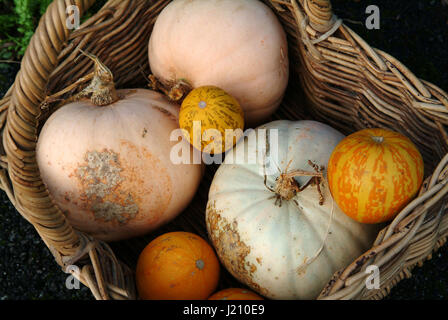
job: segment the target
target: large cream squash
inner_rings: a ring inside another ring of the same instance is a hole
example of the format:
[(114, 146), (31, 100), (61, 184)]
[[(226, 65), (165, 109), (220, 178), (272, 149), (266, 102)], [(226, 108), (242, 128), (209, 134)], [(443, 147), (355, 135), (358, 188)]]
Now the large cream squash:
[(245, 121), (248, 126), (259, 124), (274, 112), (282, 100), (288, 81), (288, 52), (286, 35), (274, 12), (259, 0), (174, 0), (164, 8), (157, 18), (149, 42), (149, 59), (151, 70), (154, 76), (167, 86), (181, 80), (186, 81), (194, 88), (211, 85), (221, 88), (238, 100), (245, 113)]
[[(293, 121), (279, 120), (264, 125), (251, 132), (245, 139), (226, 155), (225, 161), (216, 172), (209, 193), (206, 215), (207, 230), (222, 263), (233, 276), (263, 296), (273, 299), (315, 299), (335, 272), (345, 267), (369, 248), (372, 244), (378, 231), (376, 227), (356, 222), (341, 211), (331, 197), (326, 179), (320, 179), (320, 183), (313, 177), (300, 175), (318, 173), (325, 177), (327, 163), (332, 151), (344, 136), (333, 128), (315, 121)], [(314, 184), (305, 185), (311, 179), (315, 179)], [(244, 147), (247, 151), (245, 157), (241, 157)], [(250, 147), (255, 141), (259, 142), (255, 148)], [(267, 134), (261, 134), (261, 129), (266, 129)]]
[(87, 99), (65, 105), (54, 113), (46, 122), (39, 136), (37, 147), (37, 160), (42, 178), (55, 202), (66, 215), (71, 224), (76, 228), (102, 240), (110, 241), (139, 236), (151, 231), (173, 219), (189, 204), (193, 197), (202, 177), (202, 166), (191, 164), (174, 164), (170, 158), (172, 147), (180, 143), (185, 143), (184, 150), (192, 149), (187, 142), (169, 141), (172, 131), (178, 129), (178, 106), (169, 102), (160, 94), (149, 89), (117, 90), (120, 100), (105, 106), (97, 106)]

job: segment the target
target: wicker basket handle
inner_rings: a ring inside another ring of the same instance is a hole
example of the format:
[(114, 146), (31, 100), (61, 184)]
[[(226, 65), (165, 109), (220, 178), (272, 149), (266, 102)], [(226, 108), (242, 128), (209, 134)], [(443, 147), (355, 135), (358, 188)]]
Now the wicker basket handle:
[[(1, 111), (6, 112), (6, 123), (2, 133), (4, 151), (7, 156), (0, 159), (2, 166), (8, 170), (9, 182), (0, 179), (1, 185), (20, 214), (33, 225), (61, 267), (65, 268), (87, 257), (89, 261), (84, 260), (82, 271), (73, 275), (90, 288), (96, 299), (135, 299), (135, 290), (131, 270), (116, 259), (109, 246), (73, 229), (60, 209), (53, 204), (51, 197), (41, 178), (36, 159), (36, 144), (38, 137), (39, 118), (41, 114), (41, 103), (45, 98), (49, 80), (59, 65), (61, 53), (70, 39), (71, 34), (67, 22), (70, 12), (66, 9), (71, 5), (77, 6), (80, 17), (96, 0), (54, 0), (43, 15), (21, 62), (21, 68), (12, 87), (0, 103)], [(119, 1), (110, 0), (109, 4), (114, 5)], [(10, 188), (5, 187), (9, 184)]]
[(301, 0), (304, 9), (307, 16), (308, 16), (310, 25), (317, 31), (324, 33), (331, 29), (337, 18), (333, 15), (331, 3), (329, 0)]
[(55, 0), (49, 6), (46, 12), (42, 17), (22, 60), (21, 66), (12, 89), (10, 104), (8, 110), (5, 128), (3, 134), (3, 145), (7, 156), (9, 177), (13, 186), (16, 208), (25, 218), (35, 226), (38, 232), (49, 247), (64, 254), (70, 255), (76, 252), (79, 240), (77, 234), (67, 222), (63, 213), (53, 205), (52, 201), (43, 183), (36, 163), (35, 152), (37, 137), (38, 118), (40, 114), (40, 103), (45, 99), (46, 86), (52, 72), (58, 65), (58, 56), (69, 36), (70, 32), (66, 25), (67, 15), (66, 11), (67, 5), (77, 5), (81, 14), (93, 4), (95, 0), (77, 0), (73, 1)]

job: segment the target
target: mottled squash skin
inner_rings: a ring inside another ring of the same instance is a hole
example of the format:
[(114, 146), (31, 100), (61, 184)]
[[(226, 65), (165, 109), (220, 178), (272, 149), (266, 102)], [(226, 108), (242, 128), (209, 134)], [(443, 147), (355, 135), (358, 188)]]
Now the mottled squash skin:
[[(189, 93), (182, 103), (179, 118), (180, 128), (186, 130), (185, 135), (196, 149), (210, 153), (222, 153), (233, 147), (243, 134), (244, 124), (244, 114), (238, 102), (231, 96), (222, 89), (212, 86), (204, 86), (195, 89)], [(225, 132), (229, 129), (233, 133)], [(200, 141), (197, 137), (201, 137)]]
[(175, 144), (183, 143), (186, 150), (192, 149), (186, 141), (176, 142), (170, 140), (171, 131), (178, 129), (178, 107), (168, 101), (160, 94), (150, 90), (117, 90), (121, 99), (107, 106), (101, 107), (95, 106), (88, 99), (65, 105), (54, 113), (46, 122), (40, 134), (37, 145), (37, 161), (43, 181), (46, 185), (53, 200), (65, 214), (72, 226), (101, 240), (112, 241), (138, 236), (153, 230), (177, 216), (191, 201), (202, 177), (203, 165), (185, 164), (174, 165), (170, 158), (171, 149)]
[(217, 86), (230, 94), (239, 102), (244, 111), (246, 126), (253, 127), (266, 121), (281, 103), (288, 83), (289, 69), (288, 51), (286, 34), (276, 16), (270, 8), (258, 0), (176, 0), (169, 3), (158, 16), (150, 37), (148, 52), (150, 67), (154, 76), (167, 86), (181, 79), (186, 80), (194, 88), (207, 85)]
[(345, 138), (334, 150), (329, 161), (328, 179), (331, 192), (335, 200), (344, 213), (357, 221), (364, 223), (379, 223), (389, 221), (416, 195), (423, 181), (424, 167), (422, 156), (414, 144), (406, 137), (399, 133), (384, 129), (366, 129), (357, 132)]

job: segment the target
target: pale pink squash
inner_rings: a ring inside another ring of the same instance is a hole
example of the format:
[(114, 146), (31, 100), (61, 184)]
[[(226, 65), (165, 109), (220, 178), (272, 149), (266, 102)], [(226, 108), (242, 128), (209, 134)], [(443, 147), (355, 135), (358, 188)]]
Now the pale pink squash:
[(149, 41), (149, 60), (152, 73), (158, 80), (166, 85), (173, 84), (180, 80), (185, 80), (194, 88), (207, 85), (217, 86), (236, 98), (245, 112), (245, 121), (247, 125), (252, 126), (266, 120), (278, 107), (283, 97), (288, 81), (288, 52), (286, 35), (274, 13), (262, 1), (250, 0), (174, 0), (160, 14), (157, 19)]
[[(170, 140), (170, 133), (177, 128), (179, 107), (169, 102), (160, 94), (149, 89), (117, 90), (120, 100), (106, 106), (99, 107), (86, 99), (65, 105), (53, 114), (46, 122), (40, 134), (37, 146), (37, 160), (42, 178), (55, 202), (65, 214), (74, 227), (102, 240), (111, 241), (142, 235), (173, 219), (189, 204), (193, 197), (202, 177), (202, 166), (190, 164), (174, 164), (170, 159), (171, 148), (180, 142)], [(181, 142), (187, 145), (184, 149), (189, 150), (188, 142)]]

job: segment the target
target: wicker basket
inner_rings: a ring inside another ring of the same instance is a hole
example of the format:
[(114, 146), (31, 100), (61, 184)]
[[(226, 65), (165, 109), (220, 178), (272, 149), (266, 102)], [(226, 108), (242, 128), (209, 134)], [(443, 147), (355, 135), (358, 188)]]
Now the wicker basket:
[[(448, 95), (436, 86), (416, 77), (401, 63), (386, 53), (371, 47), (333, 14), (329, 0), (265, 0), (276, 13), (288, 34), (291, 76), (287, 93), (282, 106), (272, 119), (299, 119), (310, 118), (327, 123), (346, 134), (367, 127), (384, 127), (399, 131), (411, 138), (421, 151), (425, 161), (426, 179), (418, 197), (380, 232), (372, 248), (343, 270), (337, 272), (321, 293), (319, 299), (379, 299), (384, 297), (397, 282), (410, 275), (413, 267), (431, 257), (432, 252), (444, 244), (448, 235), (448, 214), (446, 214), (448, 158)], [(42, 109), (41, 104), (45, 97), (70, 85), (92, 71), (92, 62), (80, 53), (80, 48), (96, 55), (111, 69), (118, 87), (145, 87), (150, 70), (147, 60), (147, 45), (152, 27), (159, 13), (169, 0), (111, 0), (95, 15), (72, 32), (66, 28), (66, 5), (77, 5), (82, 15), (95, 0), (55, 0), (47, 9), (21, 63), (21, 69), (13, 85), (0, 103), (0, 123), (2, 132), (0, 184), (12, 203), (22, 216), (33, 225), (63, 270), (70, 265), (78, 265), (80, 272), (74, 275), (91, 290), (96, 299), (137, 299), (132, 272), (139, 253), (148, 242), (160, 233), (176, 230), (192, 231), (207, 239), (204, 215), (209, 187), (216, 167), (210, 166), (195, 198), (187, 210), (172, 222), (156, 232), (145, 237), (107, 244), (73, 229), (59, 208), (54, 205), (41, 179), (36, 162), (35, 151), (37, 137), (42, 124), (51, 112), (53, 108)], [(367, 290), (365, 270), (372, 263), (380, 268), (381, 289)], [(240, 285), (224, 269), (219, 287)], [(304, 101), (306, 95), (307, 109), (298, 109), (297, 101)]]

